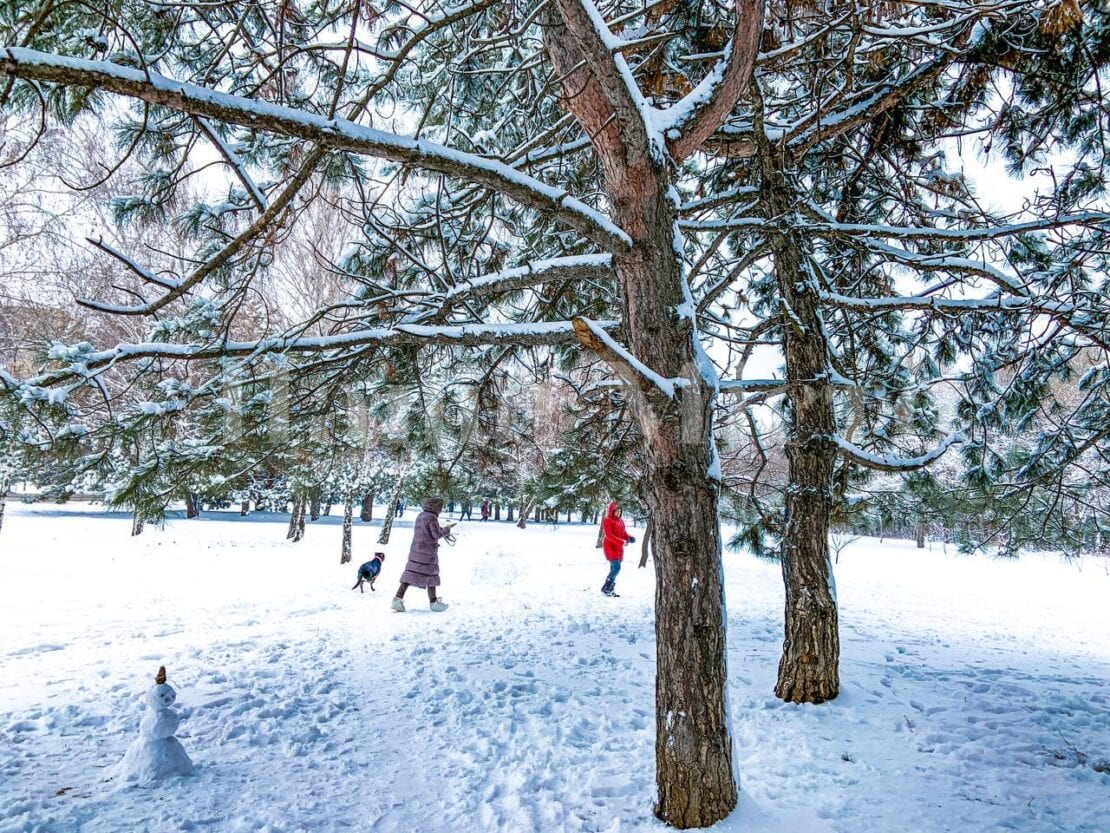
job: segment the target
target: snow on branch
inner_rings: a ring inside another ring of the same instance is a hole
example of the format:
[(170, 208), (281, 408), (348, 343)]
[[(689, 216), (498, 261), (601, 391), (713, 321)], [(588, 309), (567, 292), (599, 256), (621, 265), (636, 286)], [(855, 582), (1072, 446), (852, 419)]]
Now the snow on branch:
[(221, 155), (226, 163), (230, 166), (239, 180), (253, 200), (260, 211), (264, 211), (267, 206), (267, 200), (264, 193), (253, 180), (246, 169), (245, 165), (233, 149), (224, 142), (213, 125), (205, 119), (197, 117), (196, 122), (201, 130)]
[(268, 207), (243, 231), (212, 256), (198, 266), (184, 279), (180, 281), (161, 297), (153, 301), (135, 306), (119, 306), (93, 301), (78, 299), (78, 303), (93, 309), (119, 315), (147, 315), (157, 311), (183, 295), (210, 275), (228, 263), (255, 239), (266, 231), (276, 220), (308, 181), (324, 154), (322, 147), (315, 147), (306, 157), (298, 170)]
[(1027, 310), (1034, 313), (1069, 315), (1078, 311), (1074, 305), (1030, 298), (1009, 296), (997, 293), (985, 298), (957, 299), (933, 296), (850, 297), (836, 293), (821, 293), (821, 300), (838, 307), (863, 311), (898, 310), (931, 310), (955, 313)]
[(1089, 211), (994, 227), (966, 228), (961, 229), (947, 228), (911, 227), (826, 222), (801, 225), (798, 229), (833, 236), (861, 236), (865, 237), (927, 239), (963, 241), (974, 241), (994, 239), (1035, 231), (1053, 229), (1068, 226), (1101, 226), (1110, 223), (1110, 213)]
[(924, 254), (912, 252), (903, 248), (877, 242), (866, 237), (862, 242), (869, 249), (875, 253), (900, 264), (921, 271), (942, 271), (978, 275), (989, 280), (1005, 290), (1019, 296), (1029, 296), (1029, 291), (1020, 280), (1007, 274), (986, 261), (953, 256), (944, 254)]
[[(563, 343), (577, 339), (577, 326), (567, 321), (488, 324), (428, 325), (404, 324), (389, 328), (372, 328), (318, 337), (275, 336), (252, 341), (222, 341), (203, 344), (185, 344), (157, 342), (122, 344), (105, 351), (81, 353), (73, 357), (68, 368), (49, 372), (29, 380), (24, 384), (35, 387), (52, 385), (77, 377), (90, 377), (94, 371), (122, 362), (144, 360), (184, 360), (188, 361), (260, 356), (270, 354), (314, 354), (335, 352), (332, 361), (341, 361), (350, 357), (350, 350), (367, 346), (428, 345), (471, 347), (492, 345), (515, 346), (533, 346)], [(591, 322), (599, 334), (618, 325), (615, 321)]]
[[(557, 69), (564, 63), (566, 70), (580, 69), (596, 83), (596, 88), (579, 90), (579, 96), (569, 96), (568, 106), (595, 141), (604, 141), (597, 135), (608, 118), (603, 109), (609, 109), (619, 125), (624, 140), (642, 154), (663, 150), (657, 146), (657, 135), (652, 129), (656, 111), (646, 102), (622, 53), (623, 41), (613, 35), (593, 0), (553, 0), (563, 27), (562, 34), (553, 26), (546, 27), (545, 38)], [(575, 102), (584, 106), (576, 110)], [(583, 95), (586, 99), (574, 101)]]
[(917, 457), (907, 458), (890, 455), (879, 455), (869, 452), (838, 436), (834, 436), (833, 440), (843, 455), (851, 461), (868, 468), (889, 472), (902, 472), (913, 471), (924, 467), (938, 459), (953, 445), (965, 442), (965, 437), (959, 432), (950, 435), (935, 448)]
[(18, 47), (3, 47), (0, 53), (0, 74), (27, 80), (90, 87), (156, 104), (193, 115), (318, 143), (327, 148), (381, 158), (476, 182), (538, 211), (548, 213), (609, 250), (625, 250), (631, 245), (630, 237), (604, 215), (562, 190), (518, 171), (503, 163), (431, 142), (372, 129), (339, 117), (330, 119), (304, 111), (218, 91), (112, 63), (61, 56)]
[(613, 275), (612, 257), (609, 253), (562, 257), (533, 261), (520, 266), (473, 278), (457, 284), (445, 292), (442, 297), (445, 303), (476, 295), (484, 295), (535, 286), (552, 281), (576, 281), (607, 278)]
[(580, 343), (595, 353), (608, 364), (629, 384), (650, 396), (662, 395), (669, 399), (675, 398), (675, 388), (687, 384), (689, 380), (665, 378), (645, 365), (629, 351), (609, 335), (604, 324), (581, 317), (577, 317), (572, 320), (575, 335)]
[(163, 288), (173, 290), (180, 286), (180, 281), (160, 276), (139, 264), (131, 258), (103, 241), (101, 237), (94, 238), (86, 237), (88, 243), (115, 258), (125, 265), (128, 269), (145, 281)]
[(750, 83), (760, 45), (763, 28), (764, 0), (735, 0), (736, 21), (732, 38), (712, 71), (688, 94), (663, 114), (658, 127), (668, 141), (671, 153), (676, 161), (681, 161), (700, 148), (711, 135), (721, 127)]
[(842, 135), (894, 108), (929, 84), (957, 60), (960, 53), (951, 50), (912, 70), (902, 77), (877, 83), (870, 91), (865, 90), (847, 99), (839, 109), (828, 112), (820, 110), (805, 117), (787, 131), (788, 142), (799, 157), (820, 142)]
[(777, 393), (784, 392), (787, 387), (787, 381), (783, 379), (743, 379), (739, 380), (722, 380), (719, 385), (720, 393), (748, 393), (752, 392), (767, 393)]

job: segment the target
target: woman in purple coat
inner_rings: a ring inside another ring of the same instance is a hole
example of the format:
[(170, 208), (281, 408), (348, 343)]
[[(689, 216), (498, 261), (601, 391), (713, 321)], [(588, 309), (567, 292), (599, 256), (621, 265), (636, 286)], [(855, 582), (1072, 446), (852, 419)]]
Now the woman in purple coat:
[(425, 500), (422, 506), (423, 511), (418, 515), (414, 523), (414, 536), (405, 570), (398, 590), (391, 604), (393, 611), (405, 612), (403, 600), (404, 594), (410, 585), (427, 588), (431, 610), (437, 612), (446, 610), (448, 605), (437, 599), (436, 587), (440, 584), (438, 556), (439, 540), (447, 536), (454, 525), (440, 526), (438, 517), (444, 506), (444, 498), (432, 497)]

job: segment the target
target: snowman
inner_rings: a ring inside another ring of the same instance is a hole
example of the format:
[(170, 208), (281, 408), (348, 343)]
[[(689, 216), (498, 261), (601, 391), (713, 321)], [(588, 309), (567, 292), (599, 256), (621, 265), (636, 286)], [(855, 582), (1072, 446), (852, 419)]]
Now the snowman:
[(193, 774), (193, 766), (189, 757), (174, 735), (182, 718), (172, 707), (176, 700), (176, 692), (166, 681), (166, 668), (162, 666), (155, 678), (155, 684), (146, 694), (146, 710), (140, 722), (140, 736), (132, 742), (118, 768), (118, 778), (121, 783), (148, 786), (158, 782), (169, 776)]

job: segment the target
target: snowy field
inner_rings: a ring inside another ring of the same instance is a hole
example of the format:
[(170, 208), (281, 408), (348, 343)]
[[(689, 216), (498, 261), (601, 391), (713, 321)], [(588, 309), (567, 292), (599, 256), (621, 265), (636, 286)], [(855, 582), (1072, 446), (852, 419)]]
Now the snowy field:
[[(664, 830), (654, 819), (652, 574), (627, 560), (614, 600), (599, 595), (606, 568), (590, 528), (468, 523), (442, 557), (446, 614), (431, 614), (421, 590), (408, 592), (409, 614), (387, 609), (411, 534), (412, 511), (398, 525), (377, 593), (353, 593), (354, 565), (339, 566), (339, 519), (311, 526), (301, 544), (286, 543), (284, 517), (209, 513), (203, 520), (177, 520), (129, 539), (130, 519), (83, 506), (9, 506), (0, 540), (0, 831), (396, 831), (411, 833)], [(742, 786), (741, 806), (717, 830), (757, 833), (920, 833), (1001, 831), (1107, 833), (1110, 825), (1110, 562), (1031, 556), (1014, 563), (913, 548), (912, 543), (864, 541), (845, 549), (836, 568), (841, 609), (843, 695), (821, 707), (784, 705), (771, 696), (781, 640), (782, 590), (777, 567), (741, 554), (726, 555), (732, 708)], [(197, 774), (150, 789), (117, 789), (107, 776), (137, 733), (143, 697), (159, 664), (166, 664), (186, 718), (177, 735), (197, 766)], [(355, 565), (369, 556), (378, 528), (355, 523)]]

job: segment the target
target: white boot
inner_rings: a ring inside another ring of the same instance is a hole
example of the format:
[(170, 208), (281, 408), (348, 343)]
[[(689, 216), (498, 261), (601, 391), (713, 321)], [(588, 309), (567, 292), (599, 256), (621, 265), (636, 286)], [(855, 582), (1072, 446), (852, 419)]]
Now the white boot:
[(441, 612), (445, 611), (449, 605), (438, 599), (434, 602), (430, 603), (430, 607), (431, 611), (436, 612)]
[(398, 612), (405, 612), (405, 607), (402, 599), (394, 597), (391, 603), (391, 607), (393, 611)]

